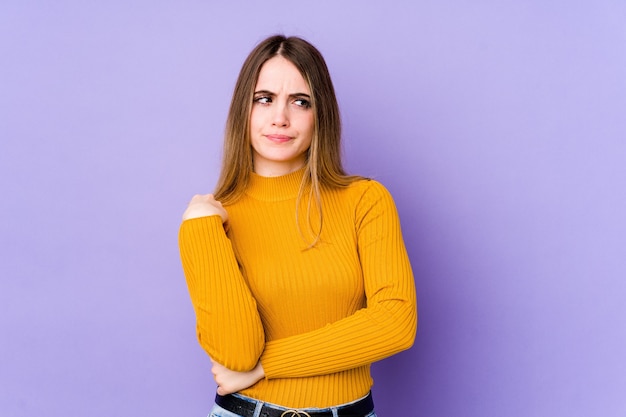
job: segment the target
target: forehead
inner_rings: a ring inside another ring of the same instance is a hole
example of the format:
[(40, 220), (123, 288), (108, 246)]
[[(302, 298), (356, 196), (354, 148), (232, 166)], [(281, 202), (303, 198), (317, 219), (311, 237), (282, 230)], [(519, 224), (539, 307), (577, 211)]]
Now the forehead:
[(266, 90), (275, 93), (279, 93), (283, 92), (288, 94), (301, 93), (311, 94), (307, 83), (294, 64), (288, 60), (281, 56), (275, 56), (264, 63), (261, 68), (257, 81), (255, 91)]

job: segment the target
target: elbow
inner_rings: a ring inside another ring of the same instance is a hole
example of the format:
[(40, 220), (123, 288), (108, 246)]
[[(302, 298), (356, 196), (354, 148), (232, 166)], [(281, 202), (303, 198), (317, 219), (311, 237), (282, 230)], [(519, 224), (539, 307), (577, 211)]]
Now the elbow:
[[(229, 369), (238, 372), (247, 372), (253, 370), (257, 365), (259, 360), (259, 356), (253, 355), (247, 355), (244, 357), (228, 357), (224, 358), (224, 366)], [(219, 361), (216, 362), (220, 363)]]
[(414, 310), (413, 318), (411, 326), (409, 332), (407, 340), (408, 340), (408, 343), (405, 350), (410, 348), (413, 346), (415, 339), (417, 331), (418, 321), (418, 317), (417, 310)]
[(417, 330), (418, 318), (417, 310), (414, 305), (410, 308), (407, 308), (399, 321), (398, 322), (402, 324), (398, 328), (398, 336), (396, 339), (396, 346), (397, 352), (399, 352), (410, 349), (413, 345), (415, 340)]
[(410, 349), (414, 344), (416, 333), (417, 328), (415, 326), (407, 330), (406, 335), (401, 339), (401, 343), (399, 345), (399, 351), (402, 351)]
[(389, 356), (411, 348), (414, 343), (417, 330), (417, 313), (416, 304), (410, 300), (394, 300), (386, 303), (381, 303), (378, 307), (378, 318), (383, 318), (380, 320), (376, 320), (381, 338), (381, 343), (385, 346), (385, 350)]
[(264, 339), (260, 338), (245, 340), (239, 340), (234, 343), (227, 343), (227, 341), (221, 338), (214, 338), (208, 337), (207, 333), (198, 328), (197, 333), (198, 342), (211, 359), (216, 362), (231, 370), (239, 372), (246, 372), (254, 369), (258, 362), (264, 347)]

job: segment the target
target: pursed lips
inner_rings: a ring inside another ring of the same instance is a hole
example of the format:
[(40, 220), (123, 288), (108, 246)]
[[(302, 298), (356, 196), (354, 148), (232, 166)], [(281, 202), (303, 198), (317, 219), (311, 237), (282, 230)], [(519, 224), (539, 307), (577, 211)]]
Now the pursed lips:
[(286, 135), (276, 134), (269, 134), (264, 136), (271, 141), (277, 143), (283, 143), (288, 141), (292, 139), (292, 137)]

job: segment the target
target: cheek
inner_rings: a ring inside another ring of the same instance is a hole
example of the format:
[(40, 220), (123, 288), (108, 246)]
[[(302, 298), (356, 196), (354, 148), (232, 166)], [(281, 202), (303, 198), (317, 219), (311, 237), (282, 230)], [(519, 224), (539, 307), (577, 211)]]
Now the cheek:
[(312, 135), (314, 128), (314, 117), (312, 113), (305, 116), (301, 122), (302, 130), (307, 132), (310, 135)]
[(250, 114), (249, 123), (249, 127), (251, 131), (253, 131), (257, 129), (260, 124), (260, 116), (258, 112), (253, 109)]

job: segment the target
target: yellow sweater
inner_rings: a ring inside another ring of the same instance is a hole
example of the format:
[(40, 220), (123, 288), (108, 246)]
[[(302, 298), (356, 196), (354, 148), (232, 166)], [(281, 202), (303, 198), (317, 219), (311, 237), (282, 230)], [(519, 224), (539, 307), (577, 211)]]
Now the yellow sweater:
[[(323, 224), (320, 243), (308, 250), (296, 223), (295, 206), (303, 169), (285, 176), (269, 178), (252, 174), (251, 184), (243, 197), (226, 208), (229, 214), (229, 231), (225, 233), (219, 215), (185, 220), (180, 228), (179, 241), (182, 262), (197, 321), (197, 338), (211, 358), (233, 370), (251, 370), (260, 359), (267, 377), (240, 393), (268, 402), (294, 408), (331, 406), (352, 401), (365, 395), (371, 388), (370, 364), (410, 347), (414, 340), (417, 322), (416, 301), (412, 271), (403, 241), (396, 209), (391, 196), (383, 186), (372, 180), (358, 180), (345, 189), (322, 190)], [(309, 239), (307, 223), (301, 222), (305, 236)], [(306, 218), (306, 207), (302, 206), (300, 217)]]

